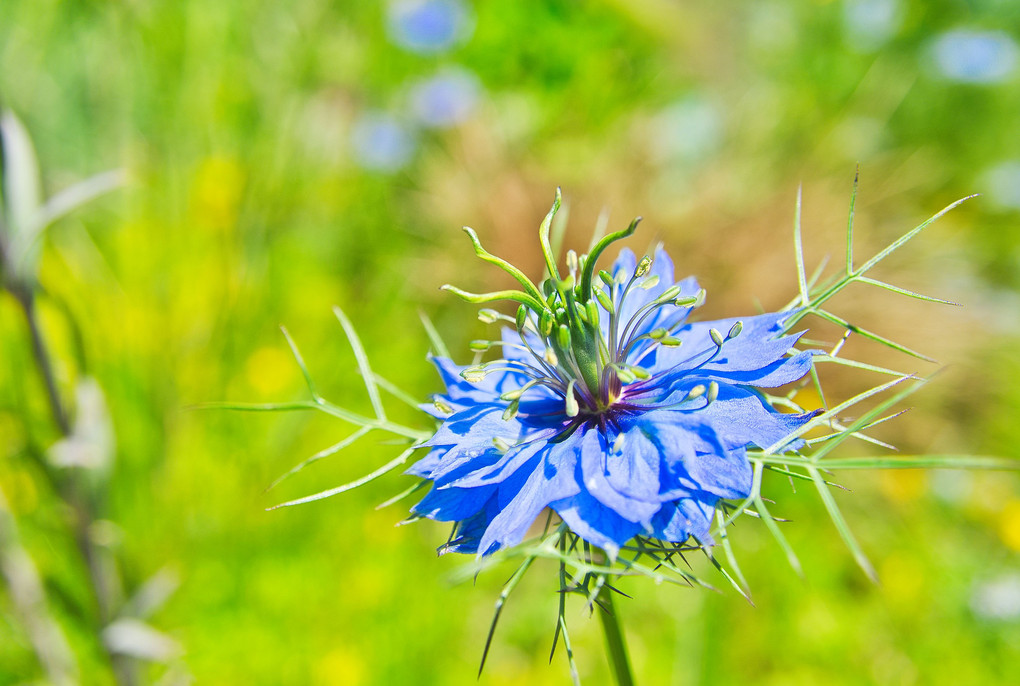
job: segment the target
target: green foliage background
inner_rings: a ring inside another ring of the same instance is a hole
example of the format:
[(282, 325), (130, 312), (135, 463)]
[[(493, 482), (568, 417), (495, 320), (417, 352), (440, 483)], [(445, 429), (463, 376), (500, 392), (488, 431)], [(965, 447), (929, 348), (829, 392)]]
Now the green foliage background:
[[(183, 645), (183, 656), (146, 672), (212, 684), (472, 684), (502, 573), (453, 587), (445, 580), (463, 560), (433, 555), (447, 529), (429, 522), (394, 528), (405, 507), (372, 508), (411, 482), (396, 476), (325, 502), (267, 513), (264, 507), (341, 483), (387, 461), (393, 447), (368, 441), (316, 465), (266, 495), (264, 488), (293, 464), (346, 435), (339, 422), (298, 413), (258, 415), (195, 411), (188, 406), (210, 400), (267, 401), (304, 398), (304, 386), (277, 326), (289, 327), (326, 396), (349, 408), (367, 408), (354, 362), (330, 307), (339, 303), (355, 323), (376, 369), (420, 398), (437, 389), (417, 309), (428, 312), (455, 352), (482, 331), (471, 308), (436, 291), (447, 280), (474, 290), (503, 283), (471, 258), (459, 225), (473, 225), (491, 250), (537, 272), (542, 264), (533, 235), (559, 184), (571, 208), (569, 239), (583, 245), (604, 205), (617, 226), (639, 213), (647, 218), (634, 248), (664, 239), (682, 273), (696, 273), (708, 290), (710, 315), (779, 306), (797, 292), (790, 228), (797, 184), (803, 181), (808, 258), (839, 253), (854, 165), (862, 165), (857, 232), (864, 244), (882, 245), (960, 196), (983, 191), (988, 168), (1019, 156), (1020, 69), (997, 85), (958, 85), (940, 77), (930, 63), (931, 40), (955, 27), (1003, 30), (1020, 39), (1020, 9), (1012, 2), (903, 2), (899, 32), (878, 48), (864, 47), (846, 31), (844, 2), (476, 1), (472, 37), (448, 54), (424, 58), (402, 51), (388, 41), (382, 5), (321, 0), (115, 1), (6, 0), (0, 4), (0, 97), (31, 130), (50, 193), (98, 171), (123, 165), (134, 182), (55, 226), (46, 239), (41, 273), (43, 322), (62, 363), (57, 372), (68, 398), (79, 370), (68, 312), (80, 323), (84, 361), (106, 392), (117, 435), (116, 463), (103, 516), (116, 524), (115, 546), (130, 585), (170, 567), (182, 585), (151, 622)], [(1020, 620), (984, 620), (970, 609), (976, 585), (1020, 570), (1020, 485), (1014, 474), (856, 474), (840, 501), (883, 581), (876, 588), (858, 571), (813, 494), (793, 492), (779, 479), (769, 487), (808, 577), (797, 578), (765, 531), (745, 519), (734, 536), (756, 607), (734, 594), (623, 583), (635, 600), (620, 602), (640, 683), (871, 684), (1020, 683)], [(1017, 359), (1018, 212), (981, 197), (951, 214), (885, 271), (905, 285), (965, 304), (962, 310), (872, 296), (843, 305), (853, 320), (939, 358), (950, 368), (885, 435), (906, 450), (1018, 456), (1015, 421), (1020, 406)], [(0, 309), (0, 477), (90, 685), (112, 683), (86, 619), (93, 612), (63, 514), (29, 459), (55, 440), (21, 314), (5, 294)], [(470, 120), (446, 132), (422, 132), (413, 162), (393, 175), (362, 171), (354, 164), (348, 140), (358, 114), (371, 109), (407, 112), (407, 83), (453, 63), (473, 70), (485, 94)], [(552, 566), (532, 572), (505, 611), (481, 684), (569, 682), (564, 659), (546, 664), (555, 617), (557, 583)], [(662, 141), (663, 109), (677, 102), (710, 103), (722, 123), (718, 144), (701, 153), (672, 150)], [(0, 684), (32, 683), (41, 675), (4, 591), (0, 595)], [(600, 634), (578, 605), (572, 634), (583, 681), (606, 683)]]

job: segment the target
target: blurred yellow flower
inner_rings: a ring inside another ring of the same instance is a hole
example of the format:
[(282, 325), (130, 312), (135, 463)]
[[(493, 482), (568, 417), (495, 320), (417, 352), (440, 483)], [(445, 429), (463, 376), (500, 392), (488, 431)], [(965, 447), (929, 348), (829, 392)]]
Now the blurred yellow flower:
[(1020, 499), (1013, 499), (1007, 503), (1001, 512), (999, 530), (1000, 536), (1004, 543), (1012, 549), (1016, 551), (1020, 551)]

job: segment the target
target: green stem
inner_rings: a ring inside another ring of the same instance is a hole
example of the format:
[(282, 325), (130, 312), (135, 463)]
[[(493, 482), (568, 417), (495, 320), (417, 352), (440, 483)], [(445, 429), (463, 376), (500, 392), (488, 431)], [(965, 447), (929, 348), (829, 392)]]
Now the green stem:
[(613, 606), (612, 590), (606, 588), (601, 597), (603, 608), (600, 614), (610, 662), (617, 686), (634, 686), (635, 682), (631, 671), (619, 615)]

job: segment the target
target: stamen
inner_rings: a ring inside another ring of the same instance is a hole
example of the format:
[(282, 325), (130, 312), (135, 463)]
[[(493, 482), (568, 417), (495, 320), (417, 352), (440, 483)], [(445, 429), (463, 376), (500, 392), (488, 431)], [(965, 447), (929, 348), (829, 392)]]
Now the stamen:
[(714, 402), (718, 396), (719, 390), (719, 384), (713, 380), (709, 385), (708, 390), (706, 396), (706, 407)]
[(651, 267), (652, 263), (652, 257), (645, 255), (638, 264), (634, 273), (634, 278), (639, 278), (647, 274)]
[(574, 394), (574, 391), (576, 380), (571, 379), (567, 387), (565, 397), (565, 410), (568, 417), (576, 417), (579, 413), (580, 409), (576, 398)]

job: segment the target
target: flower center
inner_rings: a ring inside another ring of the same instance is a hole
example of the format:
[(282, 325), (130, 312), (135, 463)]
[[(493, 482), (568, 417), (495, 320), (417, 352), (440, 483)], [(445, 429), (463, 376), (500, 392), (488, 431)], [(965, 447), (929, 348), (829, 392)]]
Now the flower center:
[(686, 321), (688, 313), (704, 301), (704, 291), (683, 295), (681, 285), (672, 285), (655, 297), (650, 292), (658, 285), (659, 276), (650, 273), (654, 260), (646, 255), (630, 271), (618, 267), (615, 274), (596, 270), (597, 259), (610, 244), (634, 233), (641, 217), (634, 220), (627, 229), (604, 236), (587, 256), (567, 251), (567, 276), (561, 277), (549, 245), (549, 227), (559, 205), (559, 194), (539, 233), (549, 275), (538, 287), (515, 267), (483, 250), (473, 230), (467, 229), (479, 257), (504, 269), (519, 281), (525, 290), (474, 295), (449, 286), (444, 287), (475, 303), (508, 298), (520, 304), (514, 321), (491, 310), (483, 310), (479, 316), (490, 323), (502, 319), (514, 322), (521, 342), (474, 341), (471, 348), (482, 353), (494, 344), (504, 346), (504, 359), (471, 366), (461, 373), (464, 378), (475, 383), (494, 371), (516, 372), (526, 379), (521, 386), (500, 395), (509, 404), (503, 417), (510, 418), (518, 413), (522, 397), (532, 389), (545, 389), (562, 398), (564, 414), (579, 421), (604, 418), (610, 413), (626, 406), (628, 397), (640, 395), (641, 382), (651, 377), (643, 362), (653, 360), (658, 347), (678, 347), (682, 342), (672, 334)]

